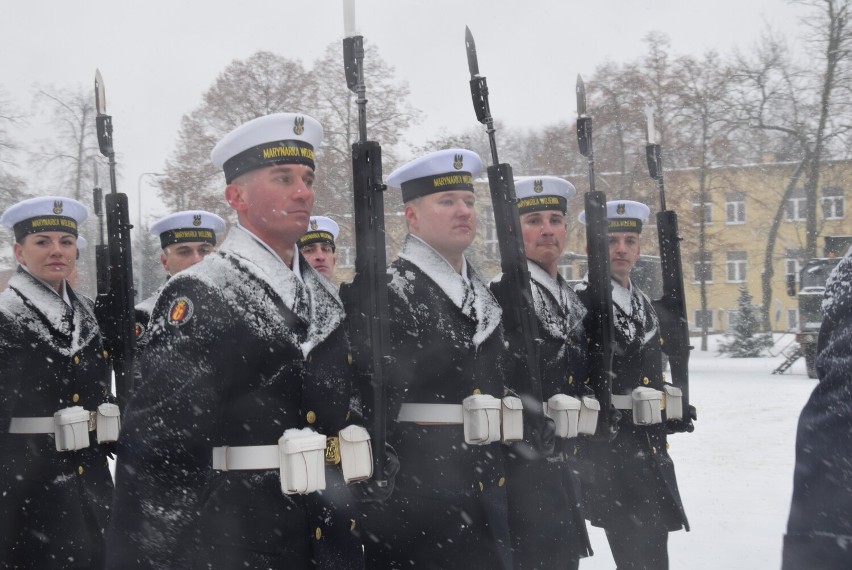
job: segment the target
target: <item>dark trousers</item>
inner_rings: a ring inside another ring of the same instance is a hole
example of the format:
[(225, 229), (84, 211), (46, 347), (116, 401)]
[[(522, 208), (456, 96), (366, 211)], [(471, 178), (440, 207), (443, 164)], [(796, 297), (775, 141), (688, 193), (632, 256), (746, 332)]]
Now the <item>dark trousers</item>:
[(668, 531), (659, 529), (643, 529), (628, 521), (623, 525), (605, 529), (613, 558), (617, 565), (617, 570), (668, 570), (669, 566), (667, 549)]

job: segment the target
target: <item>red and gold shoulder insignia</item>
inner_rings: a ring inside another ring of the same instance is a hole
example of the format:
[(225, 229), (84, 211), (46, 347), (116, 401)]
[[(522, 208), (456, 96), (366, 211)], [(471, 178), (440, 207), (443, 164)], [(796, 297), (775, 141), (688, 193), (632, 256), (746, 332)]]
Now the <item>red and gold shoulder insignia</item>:
[(193, 314), (194, 310), (192, 302), (187, 297), (178, 297), (172, 304), (168, 313), (168, 320), (170, 325), (177, 326), (181, 326), (190, 320)]
[(145, 328), (140, 322), (136, 322), (135, 325), (135, 335), (137, 338), (141, 337), (144, 333), (145, 332)]

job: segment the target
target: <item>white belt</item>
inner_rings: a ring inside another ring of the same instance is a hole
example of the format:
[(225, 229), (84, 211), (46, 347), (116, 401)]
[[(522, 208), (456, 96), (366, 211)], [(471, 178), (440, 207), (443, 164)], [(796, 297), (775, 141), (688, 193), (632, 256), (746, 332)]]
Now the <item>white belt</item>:
[(255, 470), (276, 469), (280, 467), (279, 445), (258, 445), (256, 446), (230, 446), (214, 447), (212, 451), (212, 469), (225, 471), (234, 470)]
[[(9, 426), (9, 433), (22, 434), (54, 434), (56, 425), (54, 416), (49, 416), (45, 417), (12, 417)], [(96, 429), (97, 419), (97, 411), (89, 411), (88, 431), (93, 431)]]
[[(633, 410), (634, 400), (632, 395), (619, 395), (613, 394), (611, 397), (611, 401), (614, 407), (620, 410)], [(666, 408), (666, 395), (664, 391), (660, 400), (660, 409), (663, 410)]]
[(403, 403), (396, 421), (404, 422), (456, 424), (460, 425), (464, 423), (463, 406), (459, 404), (433, 404)]

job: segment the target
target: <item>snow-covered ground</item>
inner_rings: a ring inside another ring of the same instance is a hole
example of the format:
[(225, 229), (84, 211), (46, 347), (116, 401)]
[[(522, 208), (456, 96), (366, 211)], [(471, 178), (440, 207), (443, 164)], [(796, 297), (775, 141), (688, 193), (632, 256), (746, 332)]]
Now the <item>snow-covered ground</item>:
[[(674, 459), (681, 493), (692, 531), (669, 534), (670, 568), (691, 570), (780, 569), (781, 549), (791, 497), (796, 425), (800, 412), (817, 382), (807, 378), (803, 359), (798, 361), (783, 376), (770, 373), (784, 358), (734, 359), (716, 356), (714, 348), (717, 338), (713, 338), (709, 352), (693, 350), (690, 360), (690, 402), (697, 407), (699, 420), (693, 434), (679, 434), (670, 437), (670, 452)], [(595, 556), (580, 561), (581, 570), (613, 569), (614, 565), (604, 533), (600, 529), (589, 527)], [(777, 352), (792, 340), (790, 334), (779, 338), (772, 352)]]

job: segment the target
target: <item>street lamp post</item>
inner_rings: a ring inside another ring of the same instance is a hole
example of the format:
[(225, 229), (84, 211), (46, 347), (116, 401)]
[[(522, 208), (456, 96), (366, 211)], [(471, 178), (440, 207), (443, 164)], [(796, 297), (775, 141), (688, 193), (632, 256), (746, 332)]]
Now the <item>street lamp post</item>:
[[(163, 173), (153, 172), (144, 172), (139, 175), (137, 182), (137, 214), (138, 242), (141, 247), (141, 240), (145, 238), (143, 236), (142, 215), (142, 196), (141, 185), (143, 177), (148, 176), (154, 176), (156, 177), (163, 176)], [(144, 280), (144, 270), (142, 258), (140, 254), (137, 264), (136, 272), (138, 279), (139, 288), (137, 302), (142, 300)]]

